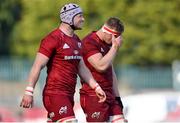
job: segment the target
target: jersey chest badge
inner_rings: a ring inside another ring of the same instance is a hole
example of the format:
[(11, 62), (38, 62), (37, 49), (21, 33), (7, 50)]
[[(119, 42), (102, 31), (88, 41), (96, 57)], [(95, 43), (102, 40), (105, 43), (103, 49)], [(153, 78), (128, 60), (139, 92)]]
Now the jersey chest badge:
[(78, 42), (78, 47), (81, 48), (81, 44), (82, 43)]

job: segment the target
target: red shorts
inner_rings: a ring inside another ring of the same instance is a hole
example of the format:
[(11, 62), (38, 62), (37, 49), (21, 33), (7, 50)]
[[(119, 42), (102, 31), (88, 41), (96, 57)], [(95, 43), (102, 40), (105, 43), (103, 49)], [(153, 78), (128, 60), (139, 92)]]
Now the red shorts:
[(50, 121), (54, 122), (59, 120), (60, 121), (65, 119), (67, 120), (71, 119), (75, 119), (75, 117), (73, 109), (74, 104), (73, 97), (74, 96), (58, 95), (54, 95), (48, 96), (50, 95), (44, 95), (43, 98), (43, 102), (44, 106), (46, 109), (48, 113), (48, 117), (50, 120)]
[(81, 95), (80, 98), (80, 102), (83, 110), (86, 115), (86, 118), (87, 122), (104, 122), (109, 121), (110, 116), (118, 115), (122, 115), (123, 114), (121, 110), (121, 107), (119, 106), (117, 101), (113, 100), (112, 99), (110, 103), (108, 100), (108, 102), (106, 101), (102, 103), (99, 103), (99, 98), (96, 96)]

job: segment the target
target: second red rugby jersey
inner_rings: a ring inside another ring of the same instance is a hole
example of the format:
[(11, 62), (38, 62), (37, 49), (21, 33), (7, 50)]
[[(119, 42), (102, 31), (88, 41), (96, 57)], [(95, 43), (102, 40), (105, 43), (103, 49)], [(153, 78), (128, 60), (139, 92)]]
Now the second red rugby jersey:
[[(104, 90), (110, 91), (111, 94), (112, 92), (112, 84), (113, 80), (112, 73), (112, 66), (109, 66), (105, 72), (101, 73), (97, 71), (93, 67), (88, 61), (87, 58), (97, 53), (101, 53), (103, 56), (107, 54), (110, 49), (111, 46), (102, 41), (97, 35), (95, 31), (94, 31), (84, 38), (82, 44), (82, 53), (84, 61), (87, 67), (88, 67), (92, 74), (95, 79), (103, 89)], [(94, 90), (93, 90), (82, 80), (83, 85), (80, 92), (81, 93), (87, 94), (86, 92), (90, 93), (88, 94), (94, 93)]]

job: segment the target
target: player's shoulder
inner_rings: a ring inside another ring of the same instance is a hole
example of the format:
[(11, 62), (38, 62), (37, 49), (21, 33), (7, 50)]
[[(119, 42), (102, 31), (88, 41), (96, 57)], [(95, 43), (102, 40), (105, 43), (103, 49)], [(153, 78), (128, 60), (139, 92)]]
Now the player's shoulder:
[(55, 38), (56, 37), (61, 37), (62, 34), (61, 33), (59, 29), (57, 29), (59, 28), (55, 29), (48, 34), (47, 36)]
[(83, 38), (82, 42), (86, 44), (87, 43), (96, 43), (95, 32), (94, 31), (88, 34), (88, 35)]
[(44, 40), (46, 40), (57, 41), (60, 36), (60, 34), (58, 30), (59, 29), (54, 29), (54, 30), (48, 33), (43, 39)]

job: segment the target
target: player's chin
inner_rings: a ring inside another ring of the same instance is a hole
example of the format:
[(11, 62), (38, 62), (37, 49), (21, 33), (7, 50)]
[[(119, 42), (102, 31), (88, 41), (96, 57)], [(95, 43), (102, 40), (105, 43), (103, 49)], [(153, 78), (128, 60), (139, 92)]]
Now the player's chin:
[(80, 27), (76, 27), (76, 30), (82, 30), (82, 28)]
[(83, 26), (83, 22), (81, 22), (77, 25), (77, 29), (81, 30)]
[(75, 30), (82, 30), (82, 26), (75, 26)]
[(110, 39), (105, 39), (106, 44), (111, 45), (112, 45), (112, 40)]

